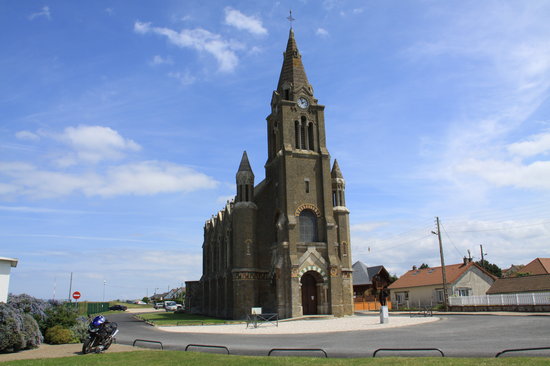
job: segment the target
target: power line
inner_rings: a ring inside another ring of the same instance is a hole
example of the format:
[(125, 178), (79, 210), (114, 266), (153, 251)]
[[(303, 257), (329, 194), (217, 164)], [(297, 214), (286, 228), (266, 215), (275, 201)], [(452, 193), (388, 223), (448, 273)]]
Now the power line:
[(456, 246), (451, 238), (447, 232), (445, 228), (441, 222), (440, 221), (440, 225), (445, 233), (447, 237), (459, 255), (459, 257), (460, 259), (463, 255)]
[[(399, 244), (388, 247), (384, 247), (385, 250), (393, 249), (399, 247), (404, 246), (402, 245), (408, 244), (413, 242), (417, 242), (426, 238), (430, 237), (430, 235), (429, 234), (420, 238), (414, 239), (404, 242), (399, 243)], [(387, 241), (392, 239), (385, 239), (387, 240), (381, 240), (383, 241)]]
[[(518, 225), (514, 226), (509, 226), (505, 228), (485, 229), (473, 230), (469, 230), (451, 231), (451, 233), (457, 233), (476, 232), (497, 231), (506, 231), (512, 229), (526, 227), (541, 225), (550, 224), (550, 221), (545, 221), (543, 222), (531, 224)], [(504, 222), (500, 223), (504, 225)]]

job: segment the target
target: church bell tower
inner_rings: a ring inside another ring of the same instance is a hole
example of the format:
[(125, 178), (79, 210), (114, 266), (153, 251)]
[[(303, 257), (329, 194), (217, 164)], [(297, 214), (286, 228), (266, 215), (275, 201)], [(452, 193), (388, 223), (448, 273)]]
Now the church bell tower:
[(268, 147), (268, 158), (265, 165), (267, 182), (271, 187), (274, 198), (273, 208), (276, 215), (273, 219), (277, 224), (275, 251), (280, 258), (274, 262), (278, 269), (277, 298), (279, 316), (286, 317), (313, 314), (333, 314), (337, 316), (353, 314), (351, 254), (349, 244), (349, 213), (343, 199), (336, 202), (334, 192), (343, 197), (343, 177), (335, 161), (336, 173), (331, 174), (330, 156), (326, 146), (324, 106), (318, 103), (307, 77), (292, 29), (291, 27), (278, 84), (271, 98), (271, 114), (267, 117)]

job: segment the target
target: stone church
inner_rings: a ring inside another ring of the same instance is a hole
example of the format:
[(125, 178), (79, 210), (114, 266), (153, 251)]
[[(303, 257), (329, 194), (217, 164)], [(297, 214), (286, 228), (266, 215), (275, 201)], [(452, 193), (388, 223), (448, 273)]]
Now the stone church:
[(267, 118), (268, 158), (265, 164), (265, 179), (257, 184), (245, 151), (236, 174), (236, 198), (205, 223), (203, 250), (203, 274), (200, 280), (187, 282), (186, 308), (190, 312), (225, 318), (244, 319), (253, 307), (261, 307), (263, 313), (277, 313), (281, 319), (311, 314), (332, 314), (339, 317), (353, 314), (353, 296), (349, 217), (345, 202), (345, 182), (336, 160), (330, 169), (330, 157), (326, 144), (324, 106), (318, 103), (307, 77), (291, 28), (277, 88), (272, 94), (271, 113)]

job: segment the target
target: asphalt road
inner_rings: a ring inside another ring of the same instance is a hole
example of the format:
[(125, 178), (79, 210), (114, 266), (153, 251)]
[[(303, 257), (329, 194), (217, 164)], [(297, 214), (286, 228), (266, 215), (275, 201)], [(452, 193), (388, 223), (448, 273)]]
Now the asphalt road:
[[(542, 347), (550, 347), (550, 316), (508, 316), (486, 315), (443, 315), (440, 321), (419, 325), (377, 330), (291, 335), (257, 335), (249, 336), (217, 334), (172, 333), (164, 332), (135, 319), (131, 314), (122, 313), (109, 316), (109, 320), (117, 322), (120, 330), (117, 336), (117, 343), (131, 345), (135, 339), (153, 340), (162, 342), (164, 349), (183, 350), (189, 344), (217, 345), (229, 347), (231, 354), (250, 355), (267, 355), (272, 348), (309, 348), (324, 349), (330, 357), (372, 357), (374, 351), (380, 348), (439, 348), (447, 357), (494, 357), (496, 353), (506, 349)], [(439, 356), (436, 352), (409, 353), (397, 352), (384, 352), (377, 356), (404, 356), (408, 355)], [(514, 356), (541, 356), (550, 357), (550, 350), (545, 351), (513, 353), (507, 355)], [(320, 353), (300, 353), (300, 355), (316, 356)], [(150, 344), (150, 348), (160, 348), (155, 344)], [(144, 342), (137, 346), (146, 346)]]

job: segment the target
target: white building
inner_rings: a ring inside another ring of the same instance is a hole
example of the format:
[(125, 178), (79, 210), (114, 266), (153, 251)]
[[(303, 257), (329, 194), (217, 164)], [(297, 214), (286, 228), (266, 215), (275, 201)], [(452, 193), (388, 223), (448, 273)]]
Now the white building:
[(7, 302), (8, 292), (9, 288), (10, 272), (12, 267), (16, 267), (19, 259), (0, 257), (0, 302)]
[[(393, 308), (410, 307), (433, 306), (443, 302), (443, 292), (442, 267), (438, 267), (418, 269), (415, 266), (396, 281), (389, 286)], [(448, 296), (475, 296), (484, 295), (495, 281), (496, 277), (489, 273), (483, 268), (474, 262), (470, 262), (465, 258), (464, 263), (445, 266), (448, 292)]]

